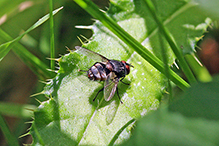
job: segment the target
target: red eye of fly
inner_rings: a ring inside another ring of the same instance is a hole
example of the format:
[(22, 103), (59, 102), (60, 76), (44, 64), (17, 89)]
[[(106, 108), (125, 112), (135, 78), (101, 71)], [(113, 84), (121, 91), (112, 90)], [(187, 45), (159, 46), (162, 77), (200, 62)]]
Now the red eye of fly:
[(125, 62), (127, 61), (120, 61), (125, 64), (125, 67), (127, 71), (127, 74), (129, 74), (130, 70), (130, 65)]
[(128, 65), (125, 66), (127, 70), (127, 74), (129, 74), (130, 70), (130, 66)]

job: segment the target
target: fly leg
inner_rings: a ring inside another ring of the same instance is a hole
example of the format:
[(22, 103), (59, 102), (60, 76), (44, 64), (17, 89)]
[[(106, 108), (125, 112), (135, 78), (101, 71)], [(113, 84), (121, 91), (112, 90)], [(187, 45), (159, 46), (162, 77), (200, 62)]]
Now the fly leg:
[(131, 85), (128, 83), (126, 83), (122, 81), (124, 78), (124, 77), (120, 80), (123, 84), (127, 85)]
[(100, 92), (104, 90), (104, 86), (102, 89), (100, 89), (93, 100), (94, 102), (96, 98)]
[(123, 102), (121, 100), (120, 95), (119, 97), (118, 86), (116, 90), (116, 91), (121, 104), (123, 104)]

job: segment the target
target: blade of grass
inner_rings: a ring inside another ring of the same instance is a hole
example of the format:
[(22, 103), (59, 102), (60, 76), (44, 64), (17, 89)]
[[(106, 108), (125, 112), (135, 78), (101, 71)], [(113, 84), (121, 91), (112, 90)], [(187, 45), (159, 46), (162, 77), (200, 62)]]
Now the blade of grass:
[[(40, 19), (26, 31), (22, 34), (16, 38), (11, 41), (8, 42), (1, 45), (0, 46), (0, 62), (4, 57), (8, 52), (9, 52), (13, 45), (17, 43), (19, 41), (20, 41), (23, 36), (39, 26), (49, 19), (49, 14), (46, 15)], [(53, 15), (54, 15), (62, 9), (62, 8), (63, 7), (59, 8), (53, 11)], [(3, 49), (1, 47), (3, 45), (8, 47)], [(7, 38), (9, 38), (8, 36)]]
[[(160, 60), (149, 51), (130, 35), (123, 29), (112, 19), (106, 15), (107, 14), (103, 12), (99, 10), (99, 9), (92, 1), (88, 0), (76, 0), (74, 1), (91, 15), (95, 18), (101, 21), (103, 24), (104, 25), (115, 34), (123, 41), (129, 46), (131, 47), (140, 55), (146, 60), (153, 66), (162, 73), (165, 74), (165, 68), (163, 62)], [(172, 81), (179, 87), (183, 90), (184, 90), (190, 87), (190, 85), (180, 77), (172, 70), (170, 68), (170, 80)]]
[[(54, 58), (55, 57), (55, 53), (54, 40), (54, 25), (53, 14), (52, 9), (53, 11), (53, 0), (49, 0), (50, 12), (50, 51), (51, 55), (50, 53), (50, 58)], [(54, 70), (55, 68), (55, 60), (51, 59), (50, 62), (50, 66), (51, 70)]]
[[(24, 35), (28, 33), (32, 30), (39, 26), (43, 23), (49, 19), (49, 14), (46, 15), (40, 19), (26, 31), (22, 34), (16, 38), (12, 40), (12, 38), (6, 33), (2, 30), (0, 28), (0, 37), (5, 41), (9, 41), (5, 43), (0, 45), (0, 61), (5, 57), (12, 47), (13, 47), (13, 51), (23, 60), (38, 77), (40, 77), (40, 79), (51, 78), (53, 77), (53, 74), (47, 70), (48, 68), (46, 65), (35, 56), (31, 53), (28, 50), (18, 43), (18, 42)], [(53, 15), (54, 15), (62, 9), (62, 7), (53, 11)]]
[[(6, 56), (5, 55), (9, 52), (7, 52), (10, 46), (11, 49), (13, 46), (13, 52), (29, 67), (38, 77), (38, 78), (43, 80), (49, 78), (53, 77), (53, 76), (52, 72), (48, 71), (48, 69), (49, 67), (45, 64), (40, 59), (35, 56), (24, 47), (20, 44), (18, 43), (15, 45), (13, 45), (14, 43), (10, 41), (10, 42), (5, 43), (1, 45), (0, 46), (0, 55)], [(13, 40), (12, 39), (12, 37), (11, 37), (6, 33), (2, 30), (0, 28), (0, 37), (5, 41)]]
[(4, 135), (8, 145), (11, 146), (19, 146), (19, 142), (18, 141), (10, 131), (3, 117), (0, 115), (0, 125), (1, 131), (2, 131)]
[(189, 82), (192, 83), (197, 82), (196, 79), (193, 74), (184, 58), (184, 57), (181, 50), (179, 48), (176, 44), (172, 37), (171, 36), (170, 32), (167, 29), (163, 24), (159, 18), (158, 17), (156, 13), (155, 7), (154, 6), (152, 2), (150, 1), (152, 0), (145, 0), (146, 5), (151, 13), (161, 32), (164, 36), (172, 49), (174, 53), (179, 61), (179, 64), (187, 78), (188, 78)]

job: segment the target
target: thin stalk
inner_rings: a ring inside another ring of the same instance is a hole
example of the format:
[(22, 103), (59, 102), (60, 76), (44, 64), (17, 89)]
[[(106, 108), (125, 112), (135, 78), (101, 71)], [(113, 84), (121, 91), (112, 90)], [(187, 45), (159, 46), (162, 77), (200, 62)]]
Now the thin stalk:
[[(50, 12), (50, 49), (51, 55), (50, 53), (50, 58), (55, 58), (55, 54), (54, 39), (54, 27), (53, 12), (53, 0), (49, 0)], [(50, 66), (51, 70), (54, 70), (55, 68), (55, 61), (56, 60), (52, 59), (50, 61)]]

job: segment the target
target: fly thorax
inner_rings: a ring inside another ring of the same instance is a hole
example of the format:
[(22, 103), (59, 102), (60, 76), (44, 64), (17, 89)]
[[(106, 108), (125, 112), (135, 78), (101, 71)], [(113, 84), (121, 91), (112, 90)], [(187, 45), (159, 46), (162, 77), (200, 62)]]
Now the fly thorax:
[(113, 72), (115, 72), (115, 74), (116, 74), (118, 78), (124, 77), (126, 75), (125, 72), (125, 67), (122, 62), (115, 60), (110, 60), (111, 66), (112, 64)]
[(111, 64), (112, 60), (108, 62), (107, 62), (106, 66), (106, 70), (107, 68), (110, 72), (113, 71), (114, 67), (113, 69), (113, 65), (112, 62)]

